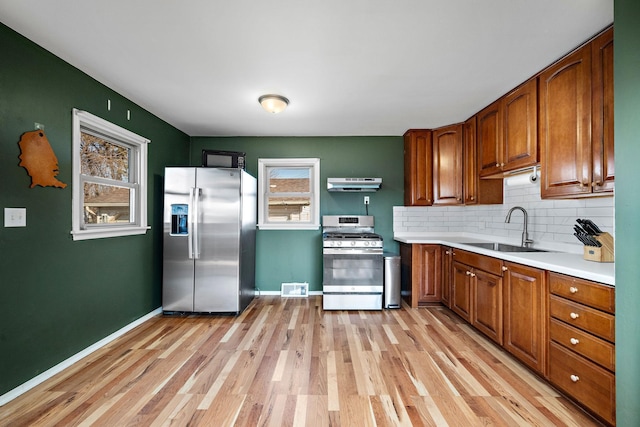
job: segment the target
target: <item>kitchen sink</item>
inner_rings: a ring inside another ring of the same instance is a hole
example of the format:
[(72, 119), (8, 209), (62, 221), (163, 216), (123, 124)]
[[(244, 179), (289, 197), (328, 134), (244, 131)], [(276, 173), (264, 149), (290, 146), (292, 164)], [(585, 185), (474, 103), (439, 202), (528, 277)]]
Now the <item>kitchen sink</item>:
[(463, 243), (463, 244), (476, 247), (497, 251), (502, 252), (548, 252), (544, 250), (507, 244), (499, 243)]

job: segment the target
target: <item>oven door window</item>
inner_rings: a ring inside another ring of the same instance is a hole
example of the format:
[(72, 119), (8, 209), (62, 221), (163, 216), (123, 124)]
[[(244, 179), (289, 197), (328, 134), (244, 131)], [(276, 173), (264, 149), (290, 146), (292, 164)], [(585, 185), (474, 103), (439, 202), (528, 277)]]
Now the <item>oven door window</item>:
[(332, 255), (325, 254), (323, 257), (323, 285), (382, 285), (383, 281), (383, 256), (380, 254), (371, 255), (365, 254), (346, 254), (342, 255), (330, 254)]

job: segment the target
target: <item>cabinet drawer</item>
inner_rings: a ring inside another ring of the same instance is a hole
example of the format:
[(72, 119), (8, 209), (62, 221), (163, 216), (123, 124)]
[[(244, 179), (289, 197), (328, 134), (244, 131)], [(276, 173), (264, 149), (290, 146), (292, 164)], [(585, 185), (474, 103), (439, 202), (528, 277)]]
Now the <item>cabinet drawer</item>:
[(568, 324), (586, 331), (611, 342), (615, 342), (615, 317), (611, 315), (552, 295), (550, 296), (549, 311), (550, 316), (558, 319)]
[(586, 407), (611, 424), (615, 424), (615, 375), (552, 342), (549, 348), (549, 380), (558, 387), (573, 397)]
[(615, 311), (615, 289), (616, 288), (556, 273), (549, 273), (549, 287), (551, 293), (572, 300), (613, 314)]
[(615, 371), (615, 345), (600, 339), (580, 330), (567, 325), (552, 318), (550, 324), (550, 339), (572, 351), (573, 351), (585, 357), (611, 371)]
[(503, 264), (502, 260), (479, 254), (469, 252), (458, 249), (453, 249), (453, 259), (459, 262), (470, 266), (496, 275), (502, 277), (503, 273), (502, 268)]

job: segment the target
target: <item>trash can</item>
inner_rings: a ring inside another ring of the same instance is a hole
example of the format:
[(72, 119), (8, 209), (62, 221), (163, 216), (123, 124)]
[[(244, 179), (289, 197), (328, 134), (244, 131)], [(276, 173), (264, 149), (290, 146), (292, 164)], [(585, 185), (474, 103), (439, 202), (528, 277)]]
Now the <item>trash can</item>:
[(401, 288), (400, 265), (401, 259), (399, 255), (392, 253), (385, 253), (383, 254), (384, 258), (384, 303), (383, 308), (390, 309), (397, 309), (401, 307)]

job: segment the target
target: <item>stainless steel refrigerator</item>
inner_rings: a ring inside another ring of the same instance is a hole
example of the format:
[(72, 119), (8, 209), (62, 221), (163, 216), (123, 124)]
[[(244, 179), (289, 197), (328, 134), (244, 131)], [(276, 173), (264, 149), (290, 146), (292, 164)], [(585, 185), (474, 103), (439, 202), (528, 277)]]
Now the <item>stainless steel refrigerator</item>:
[(245, 309), (255, 295), (255, 247), (257, 204), (257, 180), (240, 169), (190, 167), (167, 167), (165, 171), (165, 179), (163, 221), (163, 312), (239, 313)]

